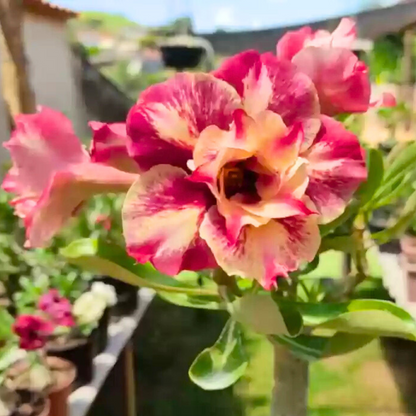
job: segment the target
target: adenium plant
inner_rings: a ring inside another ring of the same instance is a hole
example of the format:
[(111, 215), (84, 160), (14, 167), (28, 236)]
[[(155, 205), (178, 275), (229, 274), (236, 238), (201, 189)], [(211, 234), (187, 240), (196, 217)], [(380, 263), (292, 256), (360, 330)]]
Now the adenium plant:
[[(383, 243), (402, 232), (416, 212), (416, 194), (409, 198), (401, 216), (392, 227), (372, 236), (366, 228), (374, 209), (392, 203), (398, 195), (396, 189), (405, 179), (416, 159), (416, 143), (393, 152), (385, 162), (377, 150), (363, 148), (358, 137), (341, 123), (350, 114), (363, 114), (372, 107), (394, 105), (394, 98), (387, 94), (372, 102), (368, 68), (350, 49), (356, 35), (354, 21), (345, 18), (333, 33), (305, 28), (287, 34), (278, 42), (276, 53), (260, 54), (252, 49), (231, 57), (212, 73), (180, 73), (165, 82), (150, 87), (142, 93), (123, 124), (90, 123), (94, 135), (89, 153), (82, 147), (68, 120), (52, 109), (40, 108), (37, 114), (19, 116), (11, 140), (6, 144), (14, 163), (2, 186), (17, 195), (12, 204), (26, 223), (27, 247), (43, 246), (80, 210), (89, 197), (99, 193), (127, 192), (122, 211), (125, 245), (115, 246), (102, 240), (80, 239), (61, 251), (68, 261), (139, 286), (153, 288), (167, 301), (189, 307), (229, 310), (231, 318), (216, 344), (199, 355), (190, 369), (191, 379), (206, 390), (227, 388), (242, 375), (247, 364), (240, 325), (247, 325), (268, 337), (275, 346), (275, 384), (272, 415), (306, 416), (308, 361), (357, 349), (380, 335), (416, 339), (416, 327), (409, 314), (392, 303), (373, 299), (350, 300), (356, 286), (367, 277), (366, 251), (374, 242)], [(308, 288), (307, 274), (318, 266), (320, 254), (330, 249), (343, 251), (353, 259), (352, 273), (332, 285)], [(209, 283), (201, 286), (181, 277), (181, 273), (209, 276)]]

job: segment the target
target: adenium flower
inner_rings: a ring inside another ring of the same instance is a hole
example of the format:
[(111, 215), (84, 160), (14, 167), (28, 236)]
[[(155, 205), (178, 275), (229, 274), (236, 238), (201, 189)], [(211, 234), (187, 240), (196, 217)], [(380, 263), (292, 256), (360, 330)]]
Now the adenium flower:
[(342, 212), (360, 183), (366, 179), (366, 170), (358, 139), (338, 122), (320, 114), (318, 97), (313, 82), (291, 62), (279, 60), (273, 55), (248, 51), (231, 58), (214, 74), (182, 73), (161, 84), (152, 86), (143, 93), (128, 116), (127, 131), (131, 139), (130, 154), (145, 172), (141, 174), (128, 193), (123, 210), (123, 228), (129, 254), (141, 263), (151, 261), (156, 268), (165, 273), (175, 275), (182, 270), (199, 270), (220, 265), (228, 274), (257, 279), (267, 289), (274, 287), (277, 276), (287, 276), (289, 272), (297, 269), (301, 261), (312, 261), (320, 245), (319, 223), (331, 221)]
[(19, 315), (13, 325), (13, 332), (20, 337), (19, 344), (20, 348), (27, 350), (36, 350), (44, 347), (47, 341), (49, 336), (53, 333), (54, 327), (52, 323), (39, 316), (26, 314), (26, 315)]
[(303, 27), (295, 31), (287, 31), (277, 44), (277, 57), (280, 59), (292, 60), (296, 54), (306, 47), (326, 47), (351, 49), (357, 36), (356, 24), (352, 18), (343, 18), (336, 29), (331, 33), (325, 30), (319, 30), (315, 32), (308, 26)]
[(42, 106), (36, 114), (20, 115), (15, 118), (16, 127), (9, 141), (4, 145), (10, 152), (14, 164), (4, 180), (2, 188), (18, 196), (11, 202), (17, 215), (24, 219), (26, 230), (26, 247), (43, 247), (67, 222), (75, 214), (87, 199), (98, 193), (117, 192), (126, 192), (137, 176), (101, 163), (94, 163), (76, 136), (68, 119), (60, 113)]
[(74, 302), (73, 309), (73, 314), (76, 319), (78, 325), (85, 325), (94, 324), (98, 323), (104, 312), (107, 306), (106, 299), (102, 296), (98, 296), (94, 293), (90, 291), (84, 293)]
[(39, 309), (45, 313), (51, 319), (54, 324), (58, 326), (71, 327), (75, 325), (74, 319), (72, 315), (72, 306), (69, 300), (59, 294), (59, 291), (55, 289), (50, 289), (47, 293), (43, 294), (40, 298), (38, 304)]
[(350, 49), (356, 37), (356, 30), (354, 20), (344, 17), (333, 34), (321, 30), (313, 33), (310, 27), (305, 27), (296, 31), (288, 31), (277, 44), (277, 58), (290, 60), (297, 66), (299, 70), (308, 75), (316, 87), (319, 97), (322, 114), (332, 115), (343, 113), (361, 113), (367, 111), (370, 105), (371, 86), (368, 74), (368, 69), (365, 63), (360, 61)]

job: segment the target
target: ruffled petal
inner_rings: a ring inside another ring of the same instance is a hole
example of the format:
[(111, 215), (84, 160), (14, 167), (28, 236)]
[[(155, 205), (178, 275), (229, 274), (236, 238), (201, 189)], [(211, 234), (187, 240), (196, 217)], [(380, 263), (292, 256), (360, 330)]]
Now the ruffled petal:
[(184, 270), (197, 270), (214, 267), (216, 263), (210, 251), (203, 240), (199, 236), (199, 230), (200, 224), (207, 209), (213, 202), (208, 190), (205, 185), (196, 184), (186, 179), (186, 172), (180, 168), (166, 165), (160, 165), (154, 167), (139, 177), (128, 193), (123, 208), (123, 227), (128, 253), (141, 263), (151, 262), (158, 270), (173, 276)]
[(296, 54), (303, 48), (308, 39), (311, 39), (312, 35), (312, 29), (307, 26), (295, 31), (289, 31), (284, 34), (277, 44), (276, 52), (278, 59), (291, 61)]
[(321, 222), (328, 222), (336, 218), (342, 213), (358, 187), (368, 177), (362, 150), (357, 137), (352, 133), (346, 130), (342, 124), (328, 117), (323, 117), (323, 126), (315, 142), (304, 156), (309, 161), (308, 168), (309, 183), (306, 192), (321, 214)]
[(201, 132), (207, 127), (213, 125), (223, 130), (229, 129), (234, 111), (241, 106), (241, 101), (235, 90), (229, 85), (208, 74), (196, 73), (180, 73), (163, 83), (152, 86), (142, 93), (138, 102), (131, 110), (127, 122), (127, 131), (132, 140), (130, 154), (139, 163), (140, 167), (146, 170), (153, 166), (164, 163), (185, 168), (188, 160), (192, 158), (193, 149)]
[(127, 134), (125, 123), (115, 123), (109, 124), (96, 121), (91, 121), (89, 125), (93, 132), (93, 137), (90, 152), (92, 162), (105, 164), (127, 172), (138, 172), (138, 164), (128, 155), (128, 148), (130, 144), (130, 140)]
[(314, 86), (310, 79), (302, 73), (291, 63), (287, 61), (280, 61), (270, 53), (261, 55), (255, 51), (246, 51), (226, 60), (218, 70), (214, 72), (215, 76), (226, 81), (234, 87), (243, 99), (244, 108), (249, 115), (253, 116), (267, 109), (279, 114), (288, 127), (298, 121), (302, 122), (305, 134), (305, 139), (308, 143), (314, 138), (319, 129), (319, 108), (318, 97)]
[(360, 61), (352, 51), (344, 48), (326, 48), (308, 47), (298, 53), (293, 60), (297, 67), (313, 81), (318, 92), (322, 114), (331, 115), (342, 113), (360, 113), (368, 110), (370, 102), (371, 87), (369, 78), (368, 69), (364, 63)]
[(18, 209), (22, 209), (21, 204), (25, 202), (24, 222), (26, 229), (26, 247), (42, 247), (66, 225), (70, 218), (74, 216), (87, 199), (97, 194), (107, 193), (126, 192), (138, 176), (120, 171), (108, 166), (98, 164), (86, 163), (87, 164), (74, 165), (71, 170), (58, 172), (52, 176), (51, 180), (35, 203), (34, 200), (28, 201), (17, 200), (13, 203), (20, 205)]
[(215, 206), (209, 210), (201, 225), (200, 235), (209, 245), (220, 267), (224, 269), (227, 274), (258, 280), (267, 289), (271, 289), (275, 285), (277, 276), (287, 276), (288, 272), (296, 270), (302, 261), (312, 261), (318, 251), (320, 243), (320, 236), (316, 215), (301, 217), (296, 216), (283, 219), (270, 221), (266, 225), (258, 227), (248, 226), (244, 227), (237, 241), (231, 241), (228, 237), (224, 219), (218, 212)]
[(12, 190), (9, 176), (3, 186), (10, 192), (19, 193), (26, 192), (41, 193), (48, 183), (55, 172), (66, 169), (70, 165), (88, 161), (88, 154), (83, 148), (80, 141), (75, 134), (69, 120), (62, 114), (46, 107), (40, 107), (37, 114), (24, 114), (17, 116), (15, 120), (16, 126), (9, 141), (3, 145), (9, 150), (13, 161), (14, 171), (13, 175), (14, 186)]

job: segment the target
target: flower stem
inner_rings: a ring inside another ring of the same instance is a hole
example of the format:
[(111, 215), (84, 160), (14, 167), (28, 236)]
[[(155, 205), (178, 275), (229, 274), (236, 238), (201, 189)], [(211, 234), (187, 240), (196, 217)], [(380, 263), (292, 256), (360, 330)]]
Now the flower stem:
[(272, 396), (272, 403), (271, 416), (307, 416), (308, 388), (308, 378), (309, 367), (308, 362), (296, 357), (285, 347), (277, 343), (273, 343), (274, 349), (274, 386)]

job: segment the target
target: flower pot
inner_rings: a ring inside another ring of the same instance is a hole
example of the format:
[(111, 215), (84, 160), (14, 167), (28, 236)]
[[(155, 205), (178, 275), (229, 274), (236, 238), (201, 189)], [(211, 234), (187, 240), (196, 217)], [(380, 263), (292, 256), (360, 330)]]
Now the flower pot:
[(176, 45), (162, 45), (160, 48), (165, 66), (173, 68), (180, 71), (186, 68), (195, 68), (200, 62), (205, 52), (204, 48), (200, 46)]
[(103, 315), (100, 320), (97, 327), (92, 334), (94, 346), (94, 355), (100, 354), (106, 349), (108, 341), (108, 328), (110, 320), (110, 309), (106, 308)]
[(47, 356), (47, 363), (52, 373), (53, 380), (53, 384), (49, 391), (50, 409), (49, 416), (68, 416), (69, 412), (68, 405), (68, 398), (72, 391), (74, 381), (76, 377), (76, 368), (72, 362), (56, 357)]
[(50, 411), (50, 402), (47, 398), (46, 395), (39, 392), (34, 392), (26, 390), (20, 390), (13, 393), (17, 400), (15, 408), (11, 413), (10, 416), (48, 416)]
[(10, 416), (49, 416), (51, 415), (50, 410), (50, 401), (48, 400), (43, 400), (42, 404), (38, 406), (39, 405), (34, 405), (28, 404), (24, 405), (12, 412)]
[(105, 283), (111, 285), (115, 288), (117, 295), (117, 303), (112, 309), (112, 314), (116, 316), (124, 316), (132, 314), (136, 310), (138, 306), (138, 287), (130, 285), (121, 281), (106, 276), (99, 279)]
[(76, 371), (76, 376), (74, 384), (77, 387), (90, 383), (92, 381), (94, 372), (93, 370), (94, 346), (91, 336), (87, 338), (73, 339), (68, 340), (65, 344), (60, 344), (54, 341), (49, 341), (46, 347), (47, 355), (50, 357), (58, 357), (74, 364)]
[(402, 251), (404, 261), (409, 264), (416, 264), (416, 236), (405, 234), (400, 240), (401, 251)]

